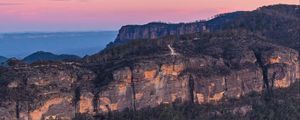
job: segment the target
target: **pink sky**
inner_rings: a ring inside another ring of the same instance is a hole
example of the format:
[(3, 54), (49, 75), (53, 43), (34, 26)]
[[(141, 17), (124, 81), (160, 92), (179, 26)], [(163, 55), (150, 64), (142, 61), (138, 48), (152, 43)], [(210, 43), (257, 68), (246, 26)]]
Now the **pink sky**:
[(203, 19), (207, 19), (216, 14), (240, 10), (253, 10), (258, 7), (268, 5), (281, 3), (288, 4), (298, 4), (298, 0), (0, 0), (0, 32), (13, 32), (36, 31), (70, 31), (93, 30), (118, 30), (122, 25), (131, 24), (142, 24), (154, 21), (175, 22), (188, 22)]

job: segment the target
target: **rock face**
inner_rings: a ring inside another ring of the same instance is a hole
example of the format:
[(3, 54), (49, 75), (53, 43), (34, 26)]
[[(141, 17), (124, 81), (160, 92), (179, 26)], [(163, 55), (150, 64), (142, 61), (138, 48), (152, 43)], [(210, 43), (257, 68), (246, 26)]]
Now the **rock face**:
[[(134, 40), (125, 44), (110, 47), (93, 56), (85, 57), (81, 63), (77, 62), (39, 62), (31, 64), (21, 63), (16, 61), (8, 67), (0, 67), (0, 119), (9, 120), (19, 120), (64, 119), (68, 120), (74, 118), (76, 114), (83, 113), (92, 115), (103, 114), (113, 111), (121, 111), (127, 108), (137, 110), (147, 107), (155, 107), (161, 104), (168, 104), (189, 102), (195, 104), (216, 104), (224, 100), (234, 98), (238, 98), (252, 92), (261, 92), (288, 87), (298, 79), (300, 78), (299, 61), (299, 54), (297, 50), (275, 44), (267, 38), (258, 35), (247, 30), (233, 30), (217, 32), (205, 32), (192, 34), (188, 34), (197, 31), (203, 31), (203, 26), (201, 22), (195, 26), (188, 24), (174, 25), (174, 29), (169, 29), (169, 25), (161, 25), (161, 28), (157, 29), (160, 24), (154, 23), (144, 30), (140, 30), (141, 26), (134, 30), (123, 28), (126, 32), (119, 34), (120, 41), (138, 38), (158, 38), (156, 39)], [(252, 110), (251, 105), (234, 109), (232, 112), (238, 114), (244, 114)], [(176, 36), (159, 37), (175, 33)], [(177, 34), (187, 34), (179, 36)]]
[[(269, 90), (288, 87), (299, 78), (299, 56), (297, 51), (292, 49), (268, 43), (262, 38), (251, 33), (234, 31), (214, 33), (205, 33), (181, 36), (180, 40), (174, 39), (170, 41), (163, 39), (150, 40), (140, 44), (135, 43), (113, 47), (101, 53), (86, 58), (86, 63), (64, 62), (49, 62), (30, 64), (32, 65), (25, 64), (1, 68), (0, 71), (1, 89), (1, 98), (0, 111), (1, 119), (7, 120), (16, 119), (24, 120), (57, 119), (71, 119), (75, 117), (76, 113), (86, 113), (91, 115), (95, 115), (112, 111), (121, 111), (127, 108), (137, 110), (147, 107), (153, 107), (163, 104), (190, 102), (195, 104), (216, 103), (229, 98), (238, 98), (251, 92), (261, 92), (264, 90)], [(112, 51), (123, 48), (117, 55)], [(135, 47), (139, 49), (133, 49)]]
[(188, 34), (205, 31), (206, 30), (205, 25), (203, 22), (196, 22), (192, 23), (184, 23), (176, 24), (156, 23), (151, 23), (144, 25), (133, 25), (123, 26), (119, 31), (119, 33), (115, 41), (115, 43), (123, 43), (127, 42), (131, 40), (138, 39), (149, 39), (149, 38), (153, 39), (170, 35), (179, 35)]
[(298, 61), (299, 56), (297, 51), (289, 49), (278, 49), (274, 48), (276, 49), (267, 50), (262, 53), (262, 57), (261, 59), (263, 66), (265, 66), (266, 69), (265, 70), (268, 78), (267, 79), (272, 83), (268, 83), (272, 85), (273, 85), (278, 88), (284, 88), (290, 86), (291, 83), (295, 82), (296, 79), (298, 74), (299, 74), (299, 59)]
[[(286, 88), (297, 79), (297, 74), (299, 74), (299, 55), (297, 51), (292, 49), (265, 42), (264, 38), (246, 32), (230, 31), (229, 33), (225, 32), (217, 33), (204, 33), (191, 35), (181, 36), (181, 40), (170, 41), (163, 43), (166, 39), (150, 40), (140, 44), (134, 42), (130, 45), (123, 45), (111, 48), (99, 54), (97, 54), (86, 59), (90, 64), (108, 63), (113, 66), (110, 72), (112, 81), (103, 86), (98, 94), (97, 104), (98, 112), (104, 112), (118, 110), (123, 110), (127, 108), (138, 110), (147, 106), (154, 107), (163, 104), (168, 104), (176, 102), (192, 102), (196, 104), (213, 103), (217, 103), (224, 99), (234, 98), (238, 98), (251, 92), (261, 92), (264, 90), (270, 90), (280, 88)], [(177, 54), (172, 54), (172, 52), (168, 47), (171, 43)], [(115, 50), (122, 48), (123, 51), (119, 54), (115, 54)], [(149, 48), (149, 44), (158, 46)], [(157, 50), (162, 50), (158, 53), (154, 52)], [(138, 49), (131, 49), (137, 46)], [(147, 52), (141, 50), (148, 49)], [(129, 48), (128, 52), (125, 48)], [(154, 51), (153, 53), (148, 51)]]
[(47, 63), (45, 64), (37, 64), (31, 65), (6, 68), (2, 68), (1, 75), (1, 109), (0, 114), (3, 114), (5, 116), (0, 116), (5, 120), (23, 120), (60, 119), (70, 119), (74, 117), (76, 112), (77, 112), (75, 102), (76, 102), (74, 89), (77, 83), (84, 82), (91, 80), (94, 76), (93, 72), (85, 69), (79, 68), (80, 65), (76, 65), (75, 63)]
[(131, 25), (123, 26), (120, 30), (118, 36), (115, 41), (114, 44), (126, 43), (133, 40), (138, 39), (151, 39), (164, 37), (170, 35), (179, 36), (184, 34), (188, 34), (200, 32), (213, 32), (222, 30), (239, 29), (246, 29), (246, 30), (258, 33), (266, 37), (271, 38), (269, 41), (270, 42), (278, 44), (292, 48), (300, 51), (300, 33), (299, 35), (300, 27), (300, 15), (299, 17), (300, 11), (296, 5), (280, 5), (267, 6), (261, 7), (253, 11), (228, 13), (215, 16), (212, 20), (188, 23), (171, 24), (161, 23), (151, 23), (143, 25)]

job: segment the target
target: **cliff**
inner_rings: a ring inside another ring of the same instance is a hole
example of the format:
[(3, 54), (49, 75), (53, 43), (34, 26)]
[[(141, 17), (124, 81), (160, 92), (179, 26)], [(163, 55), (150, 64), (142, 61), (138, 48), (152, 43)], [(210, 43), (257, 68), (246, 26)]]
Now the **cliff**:
[(70, 119), (75, 117), (77, 113), (85, 113), (91, 115), (95, 115), (105, 113), (112, 111), (121, 111), (127, 108), (137, 110), (148, 107), (154, 107), (165, 104), (191, 102), (195, 104), (204, 104), (209, 103), (216, 104), (224, 100), (234, 98), (239, 98), (254, 91), (260, 93), (278, 88), (286, 88), (296, 81), (297, 75), (299, 76), (299, 67), (298, 52), (292, 49), (265, 42), (265, 39), (246, 31), (228, 31), (216, 33), (201, 33), (181, 36), (177, 39), (167, 38), (146, 40), (142, 42), (132, 42), (128, 44), (113, 47), (98, 54), (85, 59), (87, 63), (65, 62), (47, 62), (30, 64), (1, 68), (1, 105), (0, 110), (1, 118), (9, 120), (14, 119), (29, 119), (33, 120), (48, 119)]
[[(259, 34), (250, 29), (238, 27), (234, 30), (227, 30), (231, 27), (214, 28), (215, 30), (203, 32), (203, 22), (189, 24), (170, 25), (158, 23), (152, 23), (146, 26), (123, 28), (126, 32), (120, 32), (118, 41), (125, 40), (124, 44), (113, 45), (94, 55), (85, 57), (82, 61), (72, 62), (37, 62), (30, 64), (23, 63), (19, 61), (12, 61), (9, 67), (0, 67), (0, 119), (9, 120), (71, 119), (80, 114), (95, 116), (128, 109), (136, 111), (149, 107), (155, 107), (166, 104), (187, 103), (198, 105), (213, 104), (217, 105), (225, 101), (233, 99), (240, 99), (252, 93), (272, 95), (273, 91), (289, 87), (300, 78), (300, 66), (299, 53), (291, 43), (280, 45), (278, 40), (286, 35), (277, 38), (264, 34)], [(241, 112), (245, 114), (251, 111), (252, 106), (248, 105), (242, 107), (231, 109), (237, 113)], [(290, 27), (291, 31), (288, 37), (296, 44), (298, 40), (294, 30), (298, 29), (297, 25)], [(287, 12), (290, 16), (281, 19), (294, 22), (299, 20), (291, 12)], [(271, 31), (275, 30), (267, 27), (263, 31)], [(266, 7), (256, 10), (266, 9), (270, 9)], [(277, 16), (283, 15), (277, 12)]]
[(126, 43), (128, 41), (138, 39), (152, 39), (166, 36), (171, 35), (180, 35), (193, 33), (200, 32), (205, 30), (205, 24), (201, 22), (188, 23), (172, 24), (162, 23), (158, 22), (154, 22), (144, 25), (131, 25), (123, 26), (119, 31), (119, 33), (115, 41), (116, 44)]
[(171, 24), (161, 23), (151, 23), (143, 25), (131, 25), (123, 26), (120, 30), (118, 35), (113, 45), (116, 45), (128, 42), (129, 41), (137, 39), (150, 39), (159, 38), (170, 35), (178, 36), (184, 34), (188, 34), (200, 32), (212, 32), (224, 30), (237, 29), (244, 29), (259, 34), (268, 38), (270, 38), (268, 42), (276, 43), (277, 44), (296, 49), (296, 50), (300, 51), (300, 35), (298, 34), (300, 30), (300, 19), (299, 17), (300, 11), (297, 7), (297, 5), (291, 5), (277, 4), (279, 5), (264, 6), (252, 11), (241, 11), (216, 15), (213, 19), (205, 21), (188, 23)]
[(48, 119), (53, 116), (62, 119), (70, 119), (75, 117), (76, 110), (76, 106), (74, 102), (76, 100), (75, 93), (76, 84), (80, 84), (80, 82), (84, 82), (88, 81), (93, 78), (93, 72), (87, 70), (80, 67), (79, 68), (80, 64), (72, 63), (40, 63), (38, 64), (26, 65), (14, 67), (4, 68), (1, 69), (1, 105), (0, 118), (6, 120), (35, 120)]
[(162, 23), (158, 22), (155, 22), (151, 23), (143, 25), (130, 25), (124, 26), (120, 29), (117, 37), (115, 41), (116, 45), (117, 44), (125, 43), (131, 40), (138, 39), (153, 39), (170, 35), (180, 35), (193, 33), (205, 31), (206, 30), (205, 25), (205, 23), (201, 22), (188, 23), (172, 24)]
[[(275, 88), (286, 88), (296, 81), (298, 75), (299, 79), (299, 67), (298, 52), (295, 50), (269, 43), (263, 38), (255, 35), (246, 31), (228, 31), (230, 32), (210, 33), (202, 33), (182, 36), (178, 39), (167, 38), (163, 38), (156, 40), (151, 39), (140, 42), (137, 40), (126, 45), (122, 45), (111, 48), (96, 55), (86, 59), (89, 64), (101, 63), (105, 63), (104, 68), (108, 68), (107, 63), (112, 66), (111, 71), (110, 82), (98, 80), (99, 84), (103, 85), (97, 96), (99, 96), (100, 111), (121, 110), (126, 108), (139, 109), (149, 106), (153, 107), (162, 104), (167, 104), (175, 102), (187, 102), (191, 101), (198, 104), (213, 103), (226, 99), (235, 98), (239, 98), (253, 91), (262, 92), (263, 88), (267, 91), (271, 91)], [(168, 46), (172, 45), (175, 55), (172, 51)]]

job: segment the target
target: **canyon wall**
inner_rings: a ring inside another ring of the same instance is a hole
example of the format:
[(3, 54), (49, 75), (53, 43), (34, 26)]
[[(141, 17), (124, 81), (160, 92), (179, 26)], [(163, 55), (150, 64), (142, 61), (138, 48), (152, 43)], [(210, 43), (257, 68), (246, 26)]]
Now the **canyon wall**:
[(175, 35), (179, 36), (180, 35), (194, 33), (199, 32), (206, 31), (205, 23), (201, 22), (195, 22), (191, 23), (184, 23), (176, 24), (156, 23), (151, 23), (144, 25), (130, 25), (124, 26), (120, 29), (117, 37), (115, 41), (115, 43), (125, 43), (131, 40), (140, 39), (153, 39), (162, 37), (170, 35)]
[(175, 23), (151, 23), (143, 25), (128, 25), (124, 26), (120, 29), (117, 37), (114, 42), (115, 44), (126, 43), (133, 40), (140, 39), (151, 39), (160, 38), (171, 35), (175, 36), (179, 36), (185, 34), (189, 34), (201, 32), (213, 32), (225, 30), (237, 29), (241, 29), (250, 31), (264, 36), (270, 38), (268, 42), (274, 43), (298, 50), (300, 52), (300, 36), (299, 32), (300, 28), (299, 10), (298, 10), (296, 5), (291, 5), (277, 4), (279, 5), (264, 6), (252, 11), (240, 11), (228, 13), (217, 15), (213, 18), (209, 20), (205, 20), (197, 22), (183, 23), (173, 24)]
[[(190, 102), (197, 104), (201, 104), (210, 103), (214, 104), (226, 99), (233, 98), (238, 98), (251, 92), (261, 92), (266, 89), (267, 84), (269, 89), (284, 88), (288, 87), (294, 82), (299, 74), (299, 63), (297, 51), (288, 48), (274, 47), (274, 48), (262, 51), (258, 54), (253, 51), (243, 52), (249, 56), (238, 60), (239, 64), (246, 66), (238, 69), (228, 69), (225, 59), (219, 59), (209, 56), (205, 56), (187, 57), (183, 55), (166, 55), (162, 57), (158, 57), (146, 59), (137, 59), (130, 63), (119, 67), (111, 71), (112, 81), (98, 89), (94, 84), (97, 74), (92, 70), (87, 69), (83, 65), (72, 63), (44, 64), (9, 68), (4, 68), (1, 72), (2, 77), (1, 80), (7, 80), (4, 92), (5, 97), (1, 98), (1, 105), (0, 109), (1, 119), (8, 120), (16, 119), (25, 120), (56, 119), (70, 119), (75, 117), (76, 113), (86, 113), (91, 115), (95, 115), (101, 113), (106, 113), (110, 111), (121, 111), (127, 108), (137, 110), (147, 107), (154, 107), (163, 104)], [(216, 73), (213, 71), (221, 71)]]

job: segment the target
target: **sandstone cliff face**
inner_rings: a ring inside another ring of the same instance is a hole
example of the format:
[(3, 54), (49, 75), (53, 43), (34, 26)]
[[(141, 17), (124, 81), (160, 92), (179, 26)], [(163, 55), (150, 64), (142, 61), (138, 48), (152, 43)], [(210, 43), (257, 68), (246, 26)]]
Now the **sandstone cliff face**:
[[(147, 49), (146, 45), (141, 45), (137, 51), (131, 49), (130, 53), (141, 53), (138, 57), (131, 54), (127, 56), (122, 55), (123, 59), (116, 60), (117, 55), (107, 55), (113, 52), (106, 52), (94, 56), (86, 60), (93, 64), (113, 60), (116, 64), (113, 66), (120, 66), (112, 71), (112, 81), (108, 85), (103, 87), (97, 95), (98, 97), (96, 107), (100, 113), (109, 111), (120, 110), (127, 108), (138, 110), (147, 106), (154, 107), (160, 104), (168, 104), (176, 102), (192, 102), (196, 104), (213, 103), (217, 103), (224, 99), (233, 98), (238, 98), (251, 92), (261, 92), (264, 90), (269, 90), (287, 87), (296, 80), (299, 72), (299, 67), (298, 52), (292, 49), (283, 47), (265, 42), (260, 37), (256, 37), (251, 34), (237, 32), (239, 33), (230, 33), (230, 37), (224, 37), (229, 34), (220, 34), (213, 37), (206, 34), (202, 35), (197, 35), (182, 36), (182, 40), (176, 41), (171, 41), (173, 48), (177, 53), (172, 56), (171, 50), (167, 47), (169, 43), (158, 43), (168, 49), (163, 49), (160, 47), (154, 48), (148, 48), (150, 52), (153, 49), (157, 49), (161, 50), (158, 54), (152, 53), (145, 54), (141, 49)], [(126, 60), (122, 67), (119, 64), (122, 60)], [(105, 56), (106, 60), (100, 58)], [(134, 46), (126, 46), (132, 48)]]
[[(258, 61), (252, 61), (249, 66), (238, 70), (230, 70), (230, 73), (226, 74), (217, 74), (210, 76), (196, 75), (198, 74), (188, 69), (193, 69), (189, 60), (177, 56), (175, 61), (174, 56), (165, 56), (171, 58), (164, 61), (161, 58), (159, 62), (151, 61), (139, 61), (129, 66), (126, 66), (116, 70), (113, 73), (113, 82), (103, 88), (98, 95), (99, 97), (97, 103), (98, 112), (105, 112), (119, 110), (123, 110), (127, 108), (138, 110), (147, 106), (154, 107), (163, 104), (168, 104), (176, 102), (189, 102), (191, 101), (197, 104), (210, 103), (217, 103), (223, 99), (234, 98), (239, 98), (242, 96), (254, 91), (259, 92), (263, 90), (265, 76), (262, 68), (256, 63)], [(286, 58), (286, 63), (282, 63), (282, 65), (276, 66), (279, 63), (270, 63), (266, 66), (269, 85), (275, 87), (269, 89), (282, 88), (287, 87), (296, 80), (295, 74), (296, 74), (295, 68), (296, 64), (289, 66), (288, 63), (293, 63), (298, 53), (294, 51), (290, 51), (291, 57)], [(206, 64), (198, 69), (199, 70), (209, 67), (215, 67), (217, 66), (226, 68), (227, 66), (223, 64), (219, 65), (210, 65)], [(214, 60), (211, 58), (201, 62), (206, 63)], [(270, 56), (265, 58), (269, 60), (274, 58)], [(276, 54), (276, 51), (272, 51), (271, 54)], [(271, 78), (275, 75), (276, 78)]]
[[(135, 63), (131, 69), (128, 67), (116, 70), (114, 77), (114, 82), (110, 83), (110, 85), (99, 94), (99, 107), (103, 113), (109, 110), (122, 110), (126, 108), (136, 109), (137, 110), (149, 106), (154, 107), (163, 104), (169, 104), (175, 102), (188, 102), (192, 101), (199, 104), (208, 103), (214, 103), (226, 98), (238, 98), (243, 95), (253, 91), (262, 91), (263, 79), (262, 73), (258, 67), (240, 70), (227, 75), (219, 75), (204, 77), (198, 76), (194, 73), (183, 72), (187, 69), (185, 63), (184, 58), (176, 58), (183, 60), (178, 60), (175, 62), (169, 62), (165, 61), (165, 63), (161, 64), (150, 61), (142, 61)], [(203, 66), (204, 68), (209, 66)]]
[[(293, 6), (278, 5), (279, 8), (290, 8), (287, 12), (266, 7), (250, 12), (239, 12), (222, 15), (208, 21), (180, 24), (151, 23), (144, 25), (131, 25), (122, 27), (115, 42), (120, 45), (110, 47), (97, 54), (85, 58), (83, 63), (60, 62), (54, 63), (44, 63), (27, 65), (19, 61), (15, 61), (15, 66), (5, 67), (0, 67), (0, 120), (43, 120), (58, 119), (69, 120), (73, 118), (79, 113), (85, 113), (93, 115), (115, 111), (121, 111), (127, 108), (137, 110), (147, 107), (155, 107), (161, 104), (167, 104), (189, 102), (196, 104), (217, 104), (223, 100), (240, 97), (253, 92), (269, 92), (275, 89), (287, 88), (298, 79), (300, 79), (299, 40), (299, 17)], [(250, 105), (233, 110), (233, 112), (243, 114), (252, 109)], [(248, 31), (261, 32), (266, 38), (258, 36)], [(226, 31), (226, 29), (247, 29), (248, 30)], [(224, 32), (215, 32), (222, 29)]]
[(122, 27), (119, 31), (119, 33), (115, 41), (117, 43), (123, 43), (127, 42), (131, 40), (138, 39), (153, 39), (170, 35), (178, 35), (189, 34), (204, 31), (206, 30), (205, 25), (204, 23), (200, 22), (195, 22), (193, 23), (184, 23), (176, 24), (156, 23), (151, 23), (144, 25), (130, 25)]
[(19, 67), (14, 67), (8, 68), (1, 73), (1, 80), (6, 81), (1, 88), (2, 94), (3, 96), (1, 100), (1, 109), (0, 113), (4, 115), (0, 119), (9, 120), (27, 120), (56, 119), (70, 119), (74, 117), (76, 112), (77, 112), (75, 104), (74, 92), (74, 88), (76, 84), (82, 81), (87, 81), (92, 80), (94, 76), (93, 72), (79, 67), (78, 65), (67, 63), (55, 63), (50, 64), (44, 64), (34, 65)]
[(170, 35), (179, 36), (184, 34), (188, 34), (200, 32), (213, 32), (222, 30), (239, 29), (245, 29), (249, 31), (258, 33), (268, 38), (270, 38), (268, 42), (270, 42), (278, 44), (295, 49), (300, 51), (300, 33), (299, 35), (300, 26), (299, 22), (300, 22), (299, 10), (298, 10), (296, 5), (284, 5), (279, 5), (267, 6), (251, 11), (241, 11), (229, 13), (218, 15), (214, 18), (210, 20), (198, 22), (184, 23), (173, 24), (161, 23), (151, 23), (143, 25), (131, 25), (123, 26), (120, 30), (118, 36), (115, 41), (114, 44), (125, 43), (137, 39), (143, 40), (144, 39), (148, 39), (161, 38)]
[(277, 88), (285, 88), (287, 87), (297, 79), (297, 74), (299, 74), (299, 59), (298, 61), (299, 56), (298, 52), (294, 50), (290, 49), (270, 49), (272, 50), (267, 50), (263, 52), (262, 51), (262, 56), (261, 60), (263, 65), (266, 69), (265, 70), (267, 75), (267, 79), (272, 83), (268, 83), (273, 86), (273, 85)]
[[(48, 63), (14, 66), (6, 68), (0, 68), (0, 78), (1, 82), (0, 93), (1, 97), (0, 110), (1, 119), (8, 120), (13, 120), (68, 119), (72, 119), (78, 113), (86, 113), (92, 115), (96, 115), (100, 113), (107, 113), (111, 111), (121, 111), (127, 108), (137, 110), (147, 107), (153, 107), (163, 104), (167, 104), (189, 102), (196, 104), (205, 104), (207, 103), (216, 104), (224, 100), (232, 98), (238, 98), (251, 92), (262, 92), (265, 90), (269, 91), (273, 89), (289, 87), (299, 76), (299, 56), (298, 52), (292, 49), (265, 42), (263, 38), (247, 32), (242, 32), (230, 31), (228, 32), (197, 34), (181, 36), (179, 40), (167, 41), (164, 39), (149, 40), (147, 44), (130, 44), (127, 46), (117, 46), (109, 50), (86, 59), (86, 63), (72, 63), (66, 62)], [(119, 47), (123, 48), (122, 51), (115, 52)]]

